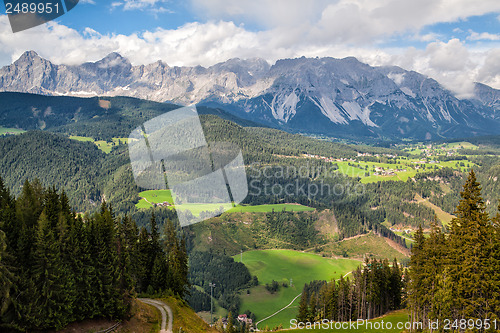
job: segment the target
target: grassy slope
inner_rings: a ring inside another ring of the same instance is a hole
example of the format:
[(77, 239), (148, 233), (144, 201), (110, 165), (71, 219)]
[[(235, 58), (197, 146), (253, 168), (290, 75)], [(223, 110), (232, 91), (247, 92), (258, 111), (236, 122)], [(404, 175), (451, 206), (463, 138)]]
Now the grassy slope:
[(174, 319), (173, 324), (173, 332), (183, 332), (198, 333), (209, 332), (213, 333), (217, 332), (217, 331), (209, 327), (209, 325), (195, 313), (193, 309), (188, 306), (185, 302), (173, 297), (160, 299), (164, 302), (169, 305), (172, 309)]
[[(160, 318), (160, 314), (158, 310), (139, 301), (135, 300), (132, 303), (131, 312), (131, 316), (128, 320), (123, 320), (115, 332), (122, 333), (157, 333), (160, 327), (159, 322)], [(56, 332), (59, 333), (77, 333), (100, 332), (109, 328), (116, 324), (116, 321), (107, 319), (91, 319), (72, 323), (63, 329)]]
[[(316, 226), (325, 237), (316, 237), (302, 247), (291, 243), (281, 236), (277, 234), (270, 234), (268, 225), (267, 214), (261, 213), (243, 213), (235, 212), (233, 213), (225, 213), (220, 216), (190, 226), (189, 231), (195, 236), (193, 246), (195, 250), (202, 251), (207, 251), (212, 250), (220, 252), (225, 251), (228, 255), (239, 254), (241, 250), (245, 251), (257, 249), (298, 249), (313, 248), (317, 245), (321, 245), (325, 243), (325, 239), (333, 239), (335, 231), (334, 227), (324, 224)], [(300, 212), (300, 214), (309, 216), (316, 221), (331, 219), (332, 213), (323, 211)]]
[[(459, 169), (462, 171), (467, 171), (472, 167), (477, 167), (477, 165), (469, 161), (447, 161), (434, 164), (430, 163), (418, 163), (421, 159), (408, 159), (398, 158), (399, 164), (382, 163), (372, 162), (350, 162), (348, 161), (334, 162), (339, 168), (339, 172), (351, 177), (360, 177), (362, 183), (367, 183), (392, 180), (397, 181), (399, 180), (404, 181), (415, 176), (419, 172), (424, 172), (432, 170), (436, 166), (440, 168), (447, 167), (455, 169)], [(386, 175), (373, 175), (373, 168), (380, 167), (386, 170), (391, 169), (407, 169), (404, 171), (396, 172), (396, 175), (384, 176)], [(416, 169), (416, 165), (421, 165), (425, 164), (426, 169)], [(457, 167), (456, 163), (464, 162), (465, 167)], [(370, 176), (365, 176), (365, 172), (369, 172)], [(368, 166), (368, 170), (364, 169)]]
[[(243, 262), (249, 269), (252, 275), (258, 276), (260, 285), (251, 289), (249, 295), (243, 293), (241, 311), (249, 310), (256, 314), (258, 320), (265, 318), (290, 303), (293, 298), (302, 292), (304, 284), (314, 280), (330, 280), (350, 272), (360, 265), (359, 261), (348, 259), (329, 259), (314, 254), (288, 250), (258, 250), (243, 253)], [(280, 324), (287, 328), (290, 319), (296, 317), (298, 298), (292, 306), (260, 324), (259, 327), (274, 327)], [(265, 290), (264, 285), (274, 280), (289, 283), (290, 279), (294, 279), (292, 287), (281, 287), (279, 292), (271, 294)], [(240, 262), (240, 255), (235, 255), (235, 260)]]
[[(298, 212), (303, 211), (313, 211), (316, 209), (298, 204), (267, 204), (269, 205), (245, 206), (238, 206), (233, 208), (228, 211), (229, 213), (264, 212), (281, 211), (285, 210)], [(157, 203), (168, 202), (172, 205), (174, 201), (170, 190), (151, 190), (140, 192), (139, 195), (142, 199), (136, 204), (136, 208), (150, 208), (153, 206), (149, 203)], [(176, 206), (176, 209), (181, 210), (189, 209), (195, 216), (204, 210), (217, 210), (222, 204), (184, 204)]]
[[(123, 321), (115, 332), (124, 333), (155, 333), (159, 331), (160, 327), (161, 314), (156, 308), (136, 300), (132, 302), (131, 317)], [(212, 329), (188, 306), (182, 301), (173, 297), (160, 299), (172, 308), (173, 316), (173, 332), (181, 332), (204, 333), (202, 332), (216, 333), (217, 331)], [(73, 323), (57, 333), (76, 333), (99, 332), (111, 327), (117, 322), (104, 319), (94, 319)]]
[(415, 195), (417, 202), (421, 203), (426, 206), (434, 210), (438, 218), (441, 222), (444, 225), (448, 226), (451, 221), (455, 216), (444, 211), (439, 207), (428, 201), (428, 199), (423, 199), (420, 195), (416, 194)]
[[(366, 255), (377, 258), (384, 259), (386, 258), (390, 260), (394, 258), (401, 260), (407, 258), (408, 256), (398, 251), (389, 244), (386, 238), (380, 237), (372, 233), (354, 237), (338, 242), (328, 244), (321, 248), (322, 252), (328, 255), (340, 256), (346, 253), (349, 258), (353, 258), (362, 259)], [(406, 252), (403, 248), (400, 248), (401, 251)]]
[(24, 130), (15, 128), (7, 128), (0, 126), (0, 136), (8, 134), (20, 134), (25, 132)]
[(132, 317), (122, 323), (117, 332), (124, 333), (150, 333), (157, 332), (160, 328), (160, 324), (159, 324), (161, 316), (159, 311), (156, 309), (139, 301), (135, 300), (132, 305)]
[(99, 149), (108, 154), (110, 153), (113, 147), (119, 144), (127, 144), (128, 140), (127, 138), (113, 138), (112, 141), (114, 142), (108, 142), (103, 140), (99, 140), (95, 141), (94, 139), (90, 137), (80, 136), (73, 136), (73, 135), (69, 137), (69, 138), (74, 140), (86, 142), (93, 142)]

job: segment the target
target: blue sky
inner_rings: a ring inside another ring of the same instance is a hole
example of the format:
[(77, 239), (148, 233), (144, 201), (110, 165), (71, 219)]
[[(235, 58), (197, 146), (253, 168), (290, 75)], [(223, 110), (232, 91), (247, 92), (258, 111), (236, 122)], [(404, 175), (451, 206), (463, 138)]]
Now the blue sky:
[(500, 88), (500, 0), (483, 0), (472, 2), (468, 0), (215, 0), (113, 0), (109, 1), (81, 0), (78, 6), (55, 21), (26, 31), (12, 34), (4, 9), (0, 4), (0, 66), (8, 65), (27, 50), (33, 50), (57, 64), (76, 64), (88, 61), (95, 61), (115, 51), (128, 58), (135, 65), (146, 64), (159, 60), (178, 66), (211, 65), (235, 57), (246, 58), (261, 57), (272, 63), (280, 58), (327, 56), (340, 58), (352, 55), (371, 65), (396, 65), (431, 76), (459, 95), (469, 95), (474, 80)]
[(188, 22), (192, 22), (198, 20), (189, 8), (189, 3), (182, 1), (172, 1), (168, 3), (158, 3), (155, 5), (145, 5), (141, 8), (129, 9), (124, 8), (124, 2), (118, 1), (100, 1), (96, 0), (92, 2), (80, 2), (78, 6), (75, 10), (57, 20), (61, 23), (82, 32), (86, 27), (90, 27), (102, 34), (118, 33), (127, 35), (148, 30), (152, 31), (159, 27), (166, 29), (174, 29)]

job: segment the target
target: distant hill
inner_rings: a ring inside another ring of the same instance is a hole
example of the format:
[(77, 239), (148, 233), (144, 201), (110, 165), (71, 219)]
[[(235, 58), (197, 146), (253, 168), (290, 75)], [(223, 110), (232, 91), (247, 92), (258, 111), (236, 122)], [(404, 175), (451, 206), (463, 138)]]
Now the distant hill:
[[(97, 140), (110, 140), (114, 137), (127, 137), (133, 129), (150, 119), (180, 107), (179, 105), (142, 100), (128, 97), (85, 98), (58, 96), (45, 96), (35, 94), (0, 92), (0, 126), (10, 128), (19, 128), (25, 130), (45, 130), (74, 135), (89, 136)], [(249, 120), (245, 120), (219, 109), (201, 106), (197, 108), (200, 115), (211, 114), (243, 126), (263, 126)]]
[(500, 134), (499, 99), (500, 91), (477, 83), (473, 99), (459, 99), (433, 79), (413, 71), (408, 71), (398, 67), (373, 67), (363, 63), (352, 57), (342, 59), (326, 58), (304, 58), (279, 60), (272, 66), (262, 59), (232, 59), (207, 68), (201, 67), (172, 67), (160, 61), (148, 65), (132, 66), (128, 59), (114, 53), (94, 63), (85, 63), (78, 66), (56, 65), (40, 57), (33, 51), (25, 52), (14, 64), (0, 68), (0, 91), (24, 92), (58, 96), (127, 96), (150, 100), (180, 104), (202, 104), (223, 109), (241, 118), (292, 132), (320, 134), (351, 139), (377, 139), (388, 140), (409, 139), (432, 140), (482, 135)]

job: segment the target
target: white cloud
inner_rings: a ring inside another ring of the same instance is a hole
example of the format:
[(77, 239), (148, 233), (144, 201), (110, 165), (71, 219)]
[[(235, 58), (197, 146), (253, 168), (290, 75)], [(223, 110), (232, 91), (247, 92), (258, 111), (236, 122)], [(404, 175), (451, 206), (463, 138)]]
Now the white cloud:
[(80, 0), (79, 3), (88, 4), (96, 5), (94, 4), (96, 4), (94, 0)]
[[(156, 7), (164, 3), (168, 2), (168, 0), (125, 0), (121, 1), (117, 1), (111, 4), (112, 8), (120, 7), (123, 6), (123, 10), (140, 10), (151, 9)], [(159, 7), (163, 9), (165, 8), (161, 7)]]
[(474, 31), (470, 30), (469, 31), (470, 35), (466, 38), (467, 40), (474, 41), (484, 40), (493, 41), (500, 41), (500, 34), (493, 34), (486, 32), (478, 33)]
[(500, 49), (493, 49), (488, 51), (483, 65), (480, 69), (477, 76), (477, 81), (485, 83), (496, 88), (500, 88), (500, 62), (497, 60), (500, 59)]
[[(172, 30), (160, 29), (127, 35), (117, 34), (101, 34), (90, 28), (85, 29), (82, 33), (54, 22), (12, 35), (7, 16), (0, 16), (0, 66), (16, 60), (25, 50), (35, 50), (42, 56), (56, 63), (77, 64), (87, 61), (96, 61), (115, 51), (130, 59), (133, 65), (151, 63), (160, 59), (171, 65), (209, 66), (233, 57), (247, 58), (260, 57), (272, 62), (281, 58), (331, 56), (339, 58), (353, 56), (371, 65), (398, 65), (406, 69), (420, 72), (434, 78), (461, 96), (467, 96), (472, 92), (472, 81), (480, 81), (500, 89), (500, 70), (497, 65), (500, 54), (494, 48), (474, 49), (458, 39), (447, 40), (444, 36), (431, 32), (420, 33), (423, 27), (438, 22), (450, 22), (464, 19), (472, 15), (478, 15), (500, 10), (500, 1), (483, 0), (472, 6), (466, 0), (381, 0), (376, 2), (371, 0), (310, 0), (305, 7), (303, 0), (277, 0), (270, 2), (266, 0), (242, 1), (208, 0), (191, 0), (192, 5), (199, 8), (199, 15), (209, 19), (206, 23), (189, 23)], [(121, 0), (111, 3), (111, 8), (121, 8), (125, 10), (150, 10), (154, 8), (163, 8), (164, 0)], [(428, 43), (426, 49), (380, 47), (382, 41), (402, 35), (412, 40)], [(256, 32), (245, 27), (251, 23), (266, 27)], [(477, 35), (482, 39), (496, 35)], [(232, 18), (241, 24), (233, 24)]]
[(326, 42), (333, 42), (355, 44), (366, 44), (394, 34), (415, 33), (426, 26), (442, 22), (454, 22), (471, 16), (492, 13), (500, 11), (500, 2), (496, 0), (485, 0), (477, 1), (472, 6), (469, 0), (381, 0), (377, 1), (369, 0), (309, 0), (306, 7), (303, 0), (245, 0), (228, 2), (224, 0), (191, 0), (192, 6), (200, 15), (209, 19), (222, 20), (235, 20), (247, 24), (258, 24), (270, 29), (274, 28), (293, 27), (301, 26), (300, 37)]

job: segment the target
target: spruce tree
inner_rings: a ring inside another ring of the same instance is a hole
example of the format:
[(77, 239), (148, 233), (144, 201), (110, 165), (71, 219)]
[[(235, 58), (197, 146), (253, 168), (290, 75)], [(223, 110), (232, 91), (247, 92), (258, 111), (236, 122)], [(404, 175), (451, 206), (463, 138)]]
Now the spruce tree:
[(299, 305), (299, 309), (297, 319), (300, 322), (306, 322), (308, 319), (309, 314), (308, 303), (308, 295), (306, 290), (305, 292), (305, 288), (304, 286), (304, 290), (301, 296), (301, 299)]
[(316, 294), (314, 291), (311, 294), (310, 298), (309, 296), (309, 306), (308, 321), (313, 322), (315, 321), (317, 313), (317, 309), (316, 307), (317, 303)]
[(0, 231), (0, 317), (4, 314), (11, 303), (11, 289), (14, 284), (14, 276), (10, 270), (5, 260), (8, 254), (6, 250), (7, 246), (5, 234), (1, 229)]
[(421, 225), (420, 224), (414, 236), (415, 241), (412, 248), (412, 255), (410, 260), (409, 281), (408, 290), (409, 288), (408, 305), (410, 310), (411, 322), (420, 322), (424, 320), (423, 305), (426, 292), (424, 286), (424, 270), (425, 258), (424, 247), (425, 239)]
[(72, 246), (68, 252), (73, 259), (71, 263), (74, 275), (74, 279), (76, 294), (74, 313), (76, 319), (81, 320), (88, 318), (93, 318), (96, 314), (96, 299), (92, 290), (92, 283), (96, 278), (96, 273), (89, 242), (89, 235), (88, 231), (85, 227), (82, 217), (78, 215), (70, 232), (70, 237)]
[(60, 242), (54, 237), (54, 232), (50, 227), (50, 222), (45, 212), (42, 212), (39, 219), (35, 237), (34, 252), (34, 264), (32, 278), (35, 289), (31, 297), (33, 297), (33, 304), (30, 309), (28, 316), (32, 326), (38, 328), (52, 328), (61, 329), (71, 320), (64, 309), (67, 305), (65, 295), (64, 271), (61, 264), (62, 260), (60, 253)]
[(228, 315), (227, 320), (226, 333), (236, 333), (235, 323), (234, 320), (233, 316), (231, 312), (229, 312)]
[(15, 277), (11, 270), (15, 268), (15, 258), (17, 239), (19, 236), (19, 232), (16, 218), (15, 217), (15, 201), (11, 196), (9, 190), (4, 186), (2, 178), (0, 176), (0, 317), (6, 312), (12, 301), (11, 296), (12, 289), (15, 285)]
[(394, 259), (392, 265), (388, 283), (389, 306), (389, 310), (395, 310), (401, 308), (402, 291), (403, 285), (401, 277), (402, 276), (400, 267), (396, 259)]
[(431, 223), (431, 231), (429, 236), (424, 245), (425, 261), (423, 267), (423, 284), (427, 286), (427, 291), (423, 296), (425, 307), (425, 311), (431, 320), (440, 319), (444, 319), (439, 308), (440, 304), (436, 301), (436, 297), (443, 297), (438, 294), (440, 286), (439, 278), (443, 278), (443, 272), (446, 261), (447, 252), (445, 235), (441, 231), (441, 229), (438, 225), (438, 220), (436, 215)]
[(139, 232), (137, 250), (136, 258), (137, 272), (136, 274), (137, 278), (137, 288), (139, 292), (146, 292), (150, 284), (151, 278), (150, 261), (151, 263), (150, 252), (150, 248), (149, 235), (146, 229), (142, 227)]
[(160, 293), (168, 289), (168, 265), (165, 256), (161, 255), (157, 255), (155, 259), (151, 275), (151, 286), (155, 292)]
[(489, 299), (494, 298), (492, 291), (496, 282), (492, 281), (494, 273), (494, 266), (490, 259), (494, 257), (492, 248), (494, 231), (489, 219), (484, 201), (481, 195), (481, 187), (476, 179), (475, 172), (471, 170), (461, 193), (461, 199), (455, 213), (457, 217), (452, 220), (450, 234), (450, 269), (451, 277), (454, 283), (456, 292), (455, 305), (456, 314), (458, 318), (476, 319), (485, 318), (490, 315)]
[(118, 225), (117, 246), (118, 277), (117, 286), (119, 292), (119, 296), (122, 300), (119, 304), (119, 308), (118, 313), (128, 313), (131, 306), (131, 299), (134, 293), (133, 288), (134, 283), (131, 272), (132, 266), (132, 262), (131, 257), (133, 254), (129, 246), (129, 242), (126, 237), (128, 236), (124, 231), (123, 219)]

